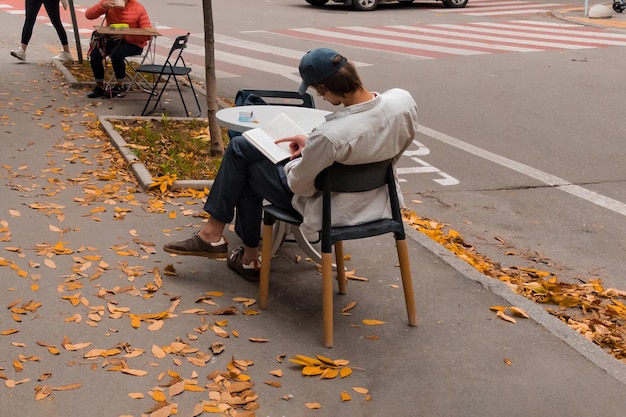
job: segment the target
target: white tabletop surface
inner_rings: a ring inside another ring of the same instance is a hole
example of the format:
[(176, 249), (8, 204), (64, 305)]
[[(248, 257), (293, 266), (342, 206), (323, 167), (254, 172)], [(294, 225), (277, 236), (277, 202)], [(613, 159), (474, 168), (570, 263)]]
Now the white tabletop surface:
[[(225, 108), (218, 111), (215, 115), (221, 126), (239, 132), (258, 127), (263, 127), (263, 124), (268, 122), (281, 113), (285, 113), (288, 116), (308, 133), (321, 124), (325, 122), (325, 117), (330, 111), (293, 106), (271, 105), (250, 105)], [(250, 122), (243, 122), (239, 121), (239, 112), (253, 112), (254, 117), (254, 121)]]

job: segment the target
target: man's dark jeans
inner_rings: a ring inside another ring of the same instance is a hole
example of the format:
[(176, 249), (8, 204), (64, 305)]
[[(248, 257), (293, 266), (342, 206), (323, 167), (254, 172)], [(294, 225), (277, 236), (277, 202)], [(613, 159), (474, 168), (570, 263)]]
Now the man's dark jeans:
[(205, 211), (218, 221), (225, 223), (229, 223), (233, 220), (236, 208), (235, 231), (247, 247), (259, 247), (262, 216), (262, 205), (264, 199), (280, 207), (291, 208), (292, 193), (288, 186), (283, 164), (274, 164), (269, 160), (242, 136), (235, 136), (230, 142), (226, 150), (219, 170), (204, 207)]

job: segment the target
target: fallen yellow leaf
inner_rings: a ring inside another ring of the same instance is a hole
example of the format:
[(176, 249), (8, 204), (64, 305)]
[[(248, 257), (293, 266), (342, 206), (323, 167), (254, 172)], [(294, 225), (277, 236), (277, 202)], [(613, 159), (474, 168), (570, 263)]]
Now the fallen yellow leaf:
[(372, 326), (386, 324), (386, 322), (378, 320), (372, 319), (365, 319), (361, 322), (365, 325)]
[(508, 308), (515, 314), (522, 317), (526, 318), (530, 318), (528, 314), (522, 309), (517, 307), (512, 306)]
[(496, 315), (504, 320), (512, 323), (516, 323), (516, 320), (513, 318), (507, 315), (502, 311), (498, 311), (497, 310)]

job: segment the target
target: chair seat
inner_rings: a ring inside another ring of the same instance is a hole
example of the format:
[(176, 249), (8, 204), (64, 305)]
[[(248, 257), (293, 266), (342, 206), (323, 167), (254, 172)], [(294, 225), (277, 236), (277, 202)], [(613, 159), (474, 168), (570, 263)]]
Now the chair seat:
[(188, 74), (191, 72), (191, 68), (185, 67), (169, 67), (161, 65), (147, 64), (149, 65), (143, 65), (138, 67), (137, 71), (146, 73), (150, 73), (157, 74), (161, 73), (165, 75), (183, 76)]
[(293, 209), (285, 209), (272, 205), (267, 205), (262, 208), (267, 213), (268, 213), (274, 217), (278, 220), (294, 225), (299, 226), (303, 222), (303, 218), (300, 213)]
[[(331, 228), (331, 240), (333, 243), (338, 241), (358, 239), (376, 236), (387, 233), (403, 233), (403, 226), (392, 219), (381, 219), (374, 221), (354, 226), (336, 226)], [(263, 210), (278, 220), (292, 225), (299, 226), (303, 223), (303, 218), (301, 214), (295, 210), (282, 208), (272, 205), (265, 205)]]

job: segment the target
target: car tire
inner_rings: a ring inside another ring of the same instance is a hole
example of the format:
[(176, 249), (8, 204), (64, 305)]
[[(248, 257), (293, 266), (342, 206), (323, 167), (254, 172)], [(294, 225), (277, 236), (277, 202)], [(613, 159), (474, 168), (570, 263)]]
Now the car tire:
[(354, 10), (361, 11), (371, 11), (376, 9), (378, 5), (378, 0), (352, 0), (352, 7)]
[(317, 7), (321, 7), (325, 5), (330, 0), (305, 0), (307, 3), (313, 6)]
[(465, 7), (468, 2), (468, 0), (441, 0), (445, 7), (452, 8), (461, 8)]

